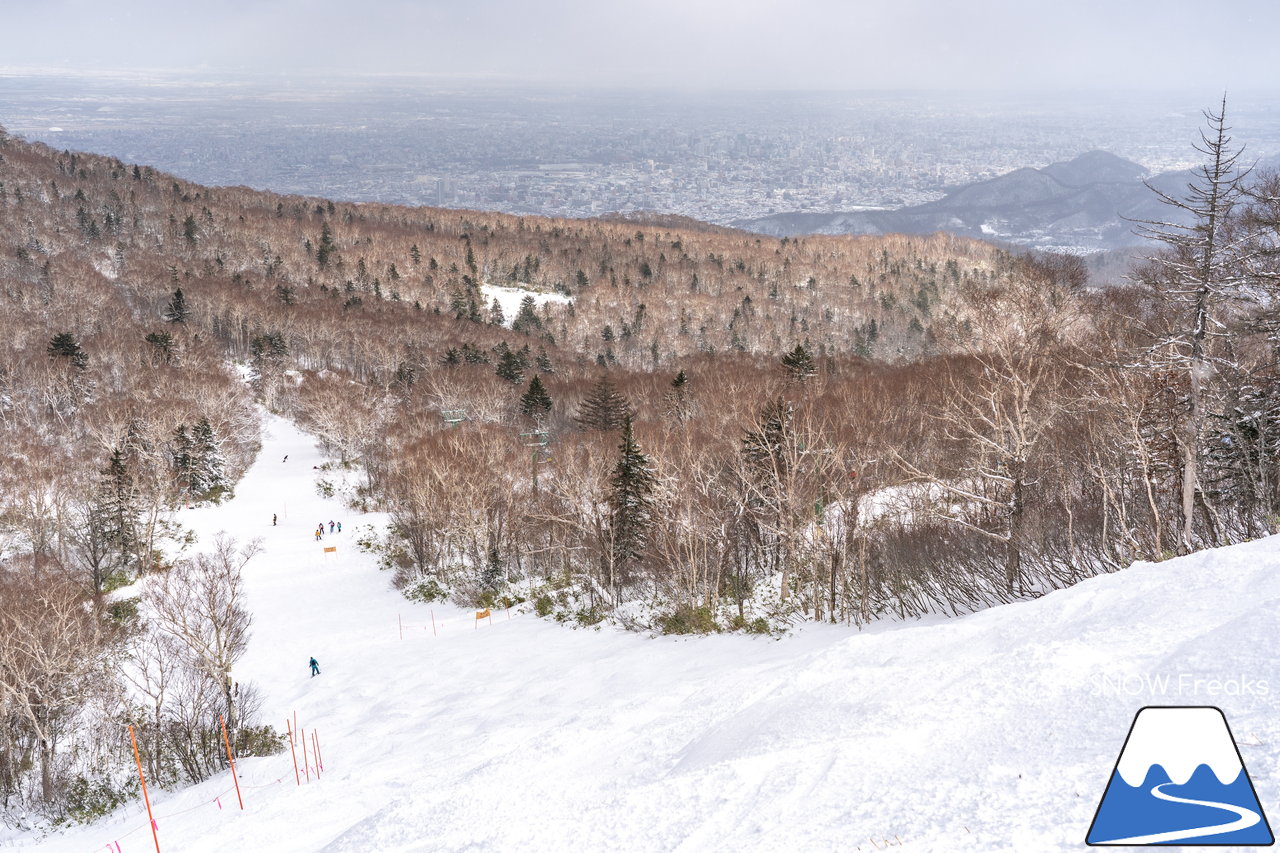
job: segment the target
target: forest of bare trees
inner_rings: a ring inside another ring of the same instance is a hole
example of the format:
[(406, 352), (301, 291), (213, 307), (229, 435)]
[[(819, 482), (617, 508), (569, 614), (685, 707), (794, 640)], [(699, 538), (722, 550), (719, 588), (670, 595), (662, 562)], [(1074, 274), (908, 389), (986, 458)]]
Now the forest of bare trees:
[[(139, 166), (0, 137), (0, 668), (0, 795), (6, 808), (67, 812), (98, 782), (86, 769), (124, 744), (77, 735), (95, 715), (131, 715), (158, 780), (198, 780), (219, 767), (209, 725), (222, 712), (247, 749), (270, 749), (271, 733), (252, 727), (252, 697), (226, 678), (250, 628), (234, 597), (225, 594), (255, 549), (220, 539), (209, 554), (183, 555), (182, 506), (225, 499), (257, 451), (259, 405), (294, 418), (360, 479), (359, 505), (388, 511), (394, 524), (370, 542), (408, 596), (481, 605), (522, 601), (542, 615), (585, 626), (606, 619), (648, 631), (781, 631), (803, 619), (847, 623), (969, 612), (1149, 560), (1268, 534), (1280, 524), (1280, 177), (1246, 171), (1226, 128), (1225, 107), (1207, 114), (1201, 169), (1166, 221), (1139, 224), (1152, 237), (1149, 256), (1123, 287), (1091, 288), (1078, 258), (1015, 256), (989, 245), (946, 236), (772, 239), (736, 232), (327, 202), (234, 188), (202, 188)], [(494, 310), (490, 286), (518, 287), (530, 295), (514, 318)], [(146, 577), (140, 599), (114, 592)]]

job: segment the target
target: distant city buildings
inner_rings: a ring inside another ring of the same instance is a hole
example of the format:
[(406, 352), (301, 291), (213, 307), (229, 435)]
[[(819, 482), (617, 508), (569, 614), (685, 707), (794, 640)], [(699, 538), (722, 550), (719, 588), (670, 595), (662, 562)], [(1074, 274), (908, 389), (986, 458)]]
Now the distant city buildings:
[[(156, 166), (200, 183), (231, 184), (340, 199), (497, 210), (520, 214), (579, 217), (617, 211), (656, 210), (722, 224), (783, 212), (820, 212), (917, 204), (941, 197), (946, 188), (1029, 166), (1041, 166), (1092, 149), (1110, 150), (1157, 171), (1185, 166), (1199, 118), (1198, 104), (1073, 100), (1019, 102), (1005, 95), (996, 103), (939, 95), (774, 94), (709, 96), (480, 90), (440, 92), (334, 87), (305, 100), (275, 92), (265, 85), (221, 103), (206, 91), (166, 86), (163, 101), (144, 85), (99, 83), (86, 93), (71, 79), (0, 78), (0, 125), (22, 136)], [(1250, 142), (1254, 155), (1280, 150), (1280, 110), (1238, 110), (1237, 137)]]

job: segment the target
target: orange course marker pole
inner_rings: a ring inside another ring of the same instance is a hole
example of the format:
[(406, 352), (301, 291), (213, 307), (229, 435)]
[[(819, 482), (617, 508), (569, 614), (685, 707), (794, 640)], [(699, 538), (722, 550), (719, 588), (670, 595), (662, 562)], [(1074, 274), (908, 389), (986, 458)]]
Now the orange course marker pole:
[(235, 767), (234, 760), (227, 733), (224, 716), (221, 713), (219, 716), (222, 732), (234, 782), (240, 809), (244, 810), (243, 802), (238, 783), (238, 778)]
[(286, 724), (289, 737), (291, 752), (295, 774), (295, 782), (300, 787), (300, 779), (296, 759), (296, 755), (295, 740), (290, 722), (287, 717)]
[(318, 764), (322, 770), (323, 768), (323, 761), (318, 740), (318, 731), (313, 729), (313, 742), (317, 757)]
[(310, 769), (309, 760), (307, 754), (307, 742), (304, 728), (300, 732), (300, 738), (304, 755), (304, 773), (309, 783), (310, 779)]
[(316, 731), (313, 727), (312, 736), (312, 747), (316, 762), (317, 774), (317, 778), (320, 778), (322, 771), (322, 765), (319, 756), (316, 735)]
[(160, 847), (158, 841), (157, 827), (153, 816), (150, 804), (135, 736), (133, 726), (129, 724), (129, 730), (143, 794), (153, 835), (156, 851), (160, 853)]

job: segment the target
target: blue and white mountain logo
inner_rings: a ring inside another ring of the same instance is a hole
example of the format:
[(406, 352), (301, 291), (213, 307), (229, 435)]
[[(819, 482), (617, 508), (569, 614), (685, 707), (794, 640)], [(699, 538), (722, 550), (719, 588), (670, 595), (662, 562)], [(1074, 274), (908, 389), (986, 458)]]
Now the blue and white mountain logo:
[(1270, 846), (1275, 841), (1223, 712), (1218, 707), (1152, 707), (1143, 707), (1135, 717), (1085, 841), (1092, 846), (1182, 845), (1193, 846)]

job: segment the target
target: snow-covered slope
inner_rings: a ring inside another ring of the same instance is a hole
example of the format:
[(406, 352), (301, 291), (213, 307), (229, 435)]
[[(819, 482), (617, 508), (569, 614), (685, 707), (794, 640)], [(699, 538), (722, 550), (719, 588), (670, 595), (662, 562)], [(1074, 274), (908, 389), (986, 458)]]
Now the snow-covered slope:
[[(266, 720), (281, 725), (292, 712), (321, 735), (324, 776), (297, 788), (288, 755), (242, 762), (246, 812), (235, 809), (227, 774), (190, 790), (154, 795), (162, 851), (206, 851), (855, 851), (899, 844), (903, 850), (1079, 850), (1137, 708), (1147, 704), (1215, 704), (1224, 708), (1264, 808), (1280, 809), (1280, 721), (1275, 643), (1280, 631), (1280, 540), (1268, 539), (1095, 579), (1036, 601), (997, 608), (962, 619), (870, 630), (815, 625), (781, 641), (741, 636), (677, 639), (565, 628), (530, 616), (495, 612), (493, 622), (475, 629), (470, 613), (404, 602), (351, 539), (363, 522), (314, 489), (318, 452), (289, 423), (270, 418), (261, 456), (226, 506), (183, 513), (204, 541), (222, 528), (241, 539), (265, 536), (265, 552), (246, 569), (255, 638), (237, 677), (261, 687)], [(118, 840), (121, 853), (150, 850), (153, 844), (139, 803), (98, 824), (19, 846), (48, 853), (90, 853)], [(316, 524), (341, 519), (345, 532), (314, 542)], [(307, 658), (319, 658), (323, 674), (308, 678)]]

